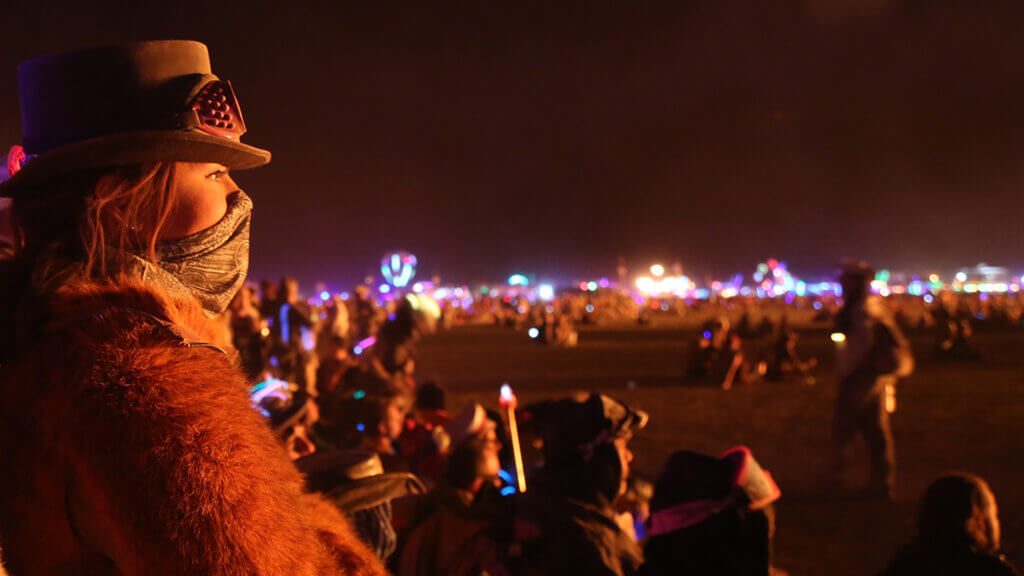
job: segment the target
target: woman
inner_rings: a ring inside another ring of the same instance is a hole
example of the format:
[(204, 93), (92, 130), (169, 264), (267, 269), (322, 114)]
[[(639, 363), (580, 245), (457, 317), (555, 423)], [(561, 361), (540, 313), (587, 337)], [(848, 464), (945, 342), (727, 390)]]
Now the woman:
[(281, 574), (380, 574), (384, 570), (329, 503), (303, 492), (303, 480), (247, 397), (245, 380), (229, 354), (218, 316), (243, 283), (247, 269), (250, 199), (233, 183), (229, 171), (267, 164), (269, 153), (238, 141), (246, 129), (230, 85), (211, 74), (206, 46), (196, 42), (166, 41), (102, 47), (35, 58), (19, 67), (24, 143), (8, 156), (9, 179), (0, 184), (0, 195), (14, 197), (12, 211), (18, 239), (16, 256), (0, 271), (5, 341), (0, 360), (0, 449), (6, 469), (0, 481), (0, 531), (6, 568), (12, 574)]

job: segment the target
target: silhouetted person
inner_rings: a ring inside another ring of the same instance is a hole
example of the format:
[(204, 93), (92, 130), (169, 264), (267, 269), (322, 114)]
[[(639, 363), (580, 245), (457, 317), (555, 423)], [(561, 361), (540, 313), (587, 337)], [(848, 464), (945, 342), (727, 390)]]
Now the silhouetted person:
[(833, 482), (838, 485), (841, 481), (846, 447), (858, 433), (864, 436), (870, 457), (871, 470), (865, 495), (890, 498), (893, 480), (894, 450), (887, 406), (887, 394), (894, 400), (896, 377), (909, 375), (913, 369), (913, 359), (908, 344), (899, 330), (885, 312), (880, 301), (869, 296), (869, 286), (874, 273), (864, 262), (845, 263), (840, 279), (845, 303), (837, 316), (833, 340), (836, 344), (839, 389), (836, 400), (832, 439), (832, 464)]
[(900, 550), (880, 576), (1013, 576), (1017, 573), (1000, 554), (1001, 541), (1000, 528), (995, 498), (985, 481), (978, 476), (956, 474), (941, 477), (928, 488), (921, 504), (918, 522), (918, 534), (914, 540)]

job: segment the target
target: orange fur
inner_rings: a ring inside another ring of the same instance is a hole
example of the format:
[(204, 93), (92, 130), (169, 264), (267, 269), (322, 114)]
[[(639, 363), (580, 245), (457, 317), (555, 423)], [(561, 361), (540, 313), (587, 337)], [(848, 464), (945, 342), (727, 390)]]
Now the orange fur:
[(169, 331), (135, 310), (166, 318), (223, 347), (218, 321), (207, 319), (196, 304), (169, 301), (152, 288), (138, 283), (69, 285), (60, 291), (48, 310), (52, 322), (30, 354), (5, 370), (0, 385), (0, 451), (7, 466), (0, 476), (0, 531), (7, 569), (14, 576), (25, 574), (105, 574), (286, 575), (385, 574), (385, 570), (336, 510), (318, 496), (304, 493), (304, 481), (260, 415), (250, 405), (243, 377), (221, 352), (205, 347), (185, 347)]

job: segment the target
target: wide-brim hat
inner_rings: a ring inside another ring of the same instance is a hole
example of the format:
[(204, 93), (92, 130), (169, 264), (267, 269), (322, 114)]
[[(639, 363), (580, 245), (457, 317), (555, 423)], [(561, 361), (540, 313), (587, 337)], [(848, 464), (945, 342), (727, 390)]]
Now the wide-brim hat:
[(644, 429), (650, 417), (645, 411), (631, 408), (625, 404), (603, 394), (589, 393), (558, 400), (549, 407), (547, 416), (549, 421), (541, 426), (545, 462), (574, 461), (580, 459), (589, 460), (596, 448), (602, 444), (611, 443), (617, 438), (632, 436), (635, 431)]
[(346, 450), (342, 451), (318, 452), (297, 460), (295, 465), (307, 476), (307, 484), (310, 489), (322, 493), (345, 513), (350, 514), (407, 496), (426, 493), (426, 489), (422, 482), (413, 474), (405, 472), (385, 472), (379, 456), (376, 452), (361, 450)]
[(8, 178), (0, 183), (0, 197), (19, 196), (69, 174), (95, 169), (157, 161), (218, 163), (235, 170), (253, 168), (270, 162), (270, 152), (240, 142), (246, 128), (233, 87), (212, 73), (207, 46), (196, 41), (168, 40), (95, 47), (37, 57), (24, 62), (17, 68), (23, 128), (23, 144), (13, 147), (7, 157)]

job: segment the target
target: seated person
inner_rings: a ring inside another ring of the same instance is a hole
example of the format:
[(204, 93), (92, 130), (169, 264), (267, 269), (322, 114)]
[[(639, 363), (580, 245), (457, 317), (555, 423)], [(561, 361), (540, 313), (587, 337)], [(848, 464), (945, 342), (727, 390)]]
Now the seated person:
[(732, 331), (728, 320), (724, 315), (717, 319), (707, 322), (702, 326), (700, 336), (692, 349), (690, 361), (687, 370), (687, 380), (702, 385), (710, 385), (727, 390), (741, 384), (751, 384), (766, 372), (766, 364), (762, 362), (752, 365), (746, 358), (742, 350), (742, 339), (736, 331)]
[(807, 376), (810, 371), (817, 366), (817, 359), (813, 358), (803, 361), (797, 355), (796, 346), (799, 340), (799, 335), (795, 330), (787, 329), (784, 324), (776, 340), (772, 361), (767, 365), (766, 379), (772, 381), (784, 381), (791, 375), (804, 378), (806, 382), (813, 383), (813, 379)]
[(774, 502), (782, 495), (769, 474), (761, 468), (747, 448), (739, 447), (729, 451), (720, 459), (688, 451), (678, 451), (671, 456), (656, 482), (644, 551), (646, 561), (640, 572), (642, 576), (689, 574), (710, 574), (727, 576), (768, 575), (783, 574), (771, 567), (771, 546), (774, 529)]
[(375, 452), (360, 450), (340, 451), (320, 452), (298, 459), (295, 464), (307, 477), (308, 488), (313, 491), (320, 492), (342, 512), (348, 517), (360, 538), (382, 561), (387, 562), (397, 548), (396, 530), (392, 526), (392, 501), (412, 495), (425, 493), (425, 488), (413, 474), (399, 472), (385, 473), (379, 456)]
[(448, 457), (443, 480), (422, 502), (418, 517), (402, 551), (397, 573), (401, 576), (431, 575), (436, 574), (473, 576), (484, 572), (494, 574), (501, 570), (498, 549), (491, 537), (491, 532), (503, 514), (503, 505), (497, 492), (498, 477), (501, 467), (499, 452), (501, 448), (494, 421), (490, 419), (482, 406), (474, 403), (467, 406), (451, 423), (452, 450)]
[(999, 522), (995, 497), (984, 480), (974, 475), (954, 474), (937, 479), (927, 490), (920, 507), (917, 537), (898, 552), (880, 576), (906, 576), (922, 574), (933, 576), (1013, 576), (1017, 573), (1000, 554), (1001, 543)]
[(334, 447), (340, 449), (351, 449), (358, 448), (371, 450), (379, 454), (387, 471), (406, 471), (409, 467), (397, 448), (397, 441), (404, 428), (405, 417), (410, 405), (409, 395), (404, 388), (381, 378), (372, 370), (354, 370), (349, 372), (344, 392), (337, 396), (333, 404), (323, 407), (323, 421), (315, 431)]
[(634, 430), (643, 429), (648, 419), (647, 414), (629, 407), (607, 396), (594, 393), (563, 399), (549, 405), (545, 410), (549, 417), (541, 425), (543, 441), (543, 467), (522, 497), (515, 521), (516, 543), (523, 555), (510, 563), (511, 573), (535, 576), (584, 574), (599, 576), (624, 576), (636, 574), (642, 562), (642, 553), (633, 536), (620, 527), (613, 504), (626, 491), (632, 457), (627, 444)]

